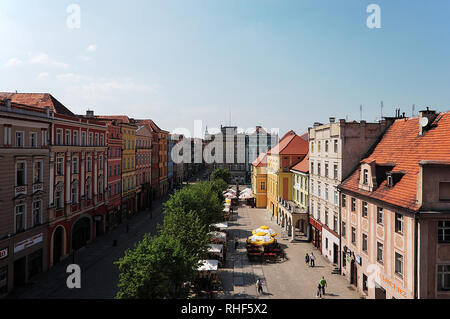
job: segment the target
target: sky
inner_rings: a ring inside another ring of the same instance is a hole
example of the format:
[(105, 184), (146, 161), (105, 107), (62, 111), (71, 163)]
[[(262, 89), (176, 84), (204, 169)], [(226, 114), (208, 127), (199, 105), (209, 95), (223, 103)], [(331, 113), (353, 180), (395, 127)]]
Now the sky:
[[(214, 128), (231, 124), (246, 129), (258, 125), (279, 130), (281, 135), (291, 129), (302, 135), (315, 122), (326, 123), (330, 117), (360, 121), (360, 105), (363, 105), (362, 119), (376, 121), (381, 117), (380, 102), (384, 104), (383, 115), (393, 116), (398, 106), (410, 117), (414, 103), (416, 113), (427, 106), (438, 111), (450, 111), (450, 0), (399, 0), (393, 1), (329, 0), (149, 0), (108, 1), (102, 0), (44, 0), (40, 1), (2, 0), (0, 6), (0, 91), (50, 93), (75, 113), (84, 114), (88, 108), (98, 114), (125, 114), (134, 118), (151, 118), (162, 128), (172, 132), (181, 127), (193, 132), (195, 120), (202, 120), (202, 127)], [(380, 7), (381, 28), (368, 28), (366, 20), (373, 13), (365, 11), (371, 3)], [(79, 20), (74, 17), (73, 4), (79, 9)]]

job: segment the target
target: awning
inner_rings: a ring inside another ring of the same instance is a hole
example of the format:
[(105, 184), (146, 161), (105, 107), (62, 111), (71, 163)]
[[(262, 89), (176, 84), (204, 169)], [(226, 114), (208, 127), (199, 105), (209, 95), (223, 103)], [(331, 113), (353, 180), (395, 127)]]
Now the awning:
[(218, 267), (218, 260), (203, 260), (199, 261), (200, 266), (198, 267), (198, 271), (217, 271)]
[(208, 244), (208, 252), (213, 253), (222, 253), (223, 247), (223, 245), (217, 244)]
[(212, 226), (216, 228), (223, 229), (229, 228), (228, 227), (228, 223), (226, 222), (223, 222), (219, 223), (211, 225)]
[(213, 239), (223, 242), (226, 242), (226, 233), (222, 232), (221, 232), (213, 231), (215, 232), (210, 232), (209, 234), (212, 238)]

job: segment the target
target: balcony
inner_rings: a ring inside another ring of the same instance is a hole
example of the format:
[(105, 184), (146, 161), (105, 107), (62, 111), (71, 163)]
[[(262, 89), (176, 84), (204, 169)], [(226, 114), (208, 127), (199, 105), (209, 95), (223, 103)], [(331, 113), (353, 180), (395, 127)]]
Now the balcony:
[(20, 195), (26, 195), (27, 193), (27, 185), (24, 185), (20, 186), (16, 186), (14, 187), (15, 191), (14, 194), (15, 192), (15, 197), (19, 196)]

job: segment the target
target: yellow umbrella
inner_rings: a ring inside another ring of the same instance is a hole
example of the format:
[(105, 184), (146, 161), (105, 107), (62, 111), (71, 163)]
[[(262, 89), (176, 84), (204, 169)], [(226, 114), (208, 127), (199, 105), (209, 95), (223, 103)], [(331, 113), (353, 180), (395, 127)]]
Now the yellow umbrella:
[(269, 235), (273, 237), (277, 236), (277, 233), (273, 230), (271, 229), (267, 226), (261, 226), (261, 227), (252, 231), (252, 232), (255, 236), (256, 233), (261, 233)]
[(275, 239), (272, 237), (264, 233), (258, 233), (254, 235), (249, 237), (248, 238), (248, 242), (252, 244), (259, 245), (268, 245), (273, 243)]

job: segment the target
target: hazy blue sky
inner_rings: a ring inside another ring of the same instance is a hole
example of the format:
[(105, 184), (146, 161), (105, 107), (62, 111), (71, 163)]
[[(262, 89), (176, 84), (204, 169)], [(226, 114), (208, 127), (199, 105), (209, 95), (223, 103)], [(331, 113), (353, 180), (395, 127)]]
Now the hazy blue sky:
[[(450, 110), (450, 0), (423, 1), (405, 0), (386, 1), (338, 0), (246, 0), (196, 1), (192, 0), (64, 1), (60, 0), (44, 1), (1, 0), (0, 5), (0, 91), (49, 92), (76, 113), (83, 113), (89, 108), (100, 114), (127, 114), (132, 117), (151, 118), (164, 129), (171, 130), (178, 127), (193, 128), (193, 120), (201, 120), (210, 127), (228, 124), (231, 109), (232, 123), (244, 128), (260, 125), (270, 128), (279, 128), (282, 133), (292, 128), (301, 134), (316, 121), (326, 122), (330, 116), (360, 120), (359, 105), (363, 104), (365, 120), (374, 121), (380, 114), (380, 101), (384, 101), (384, 114), (393, 115), (395, 107), (400, 107), (410, 116), (412, 103), (418, 109), (427, 106), (443, 111)], [(381, 8), (381, 29), (370, 29), (366, 26), (367, 6), (376, 2)], [(78, 4), (81, 10), (80, 29), (67, 28), (67, 6), (73, 3)]]

